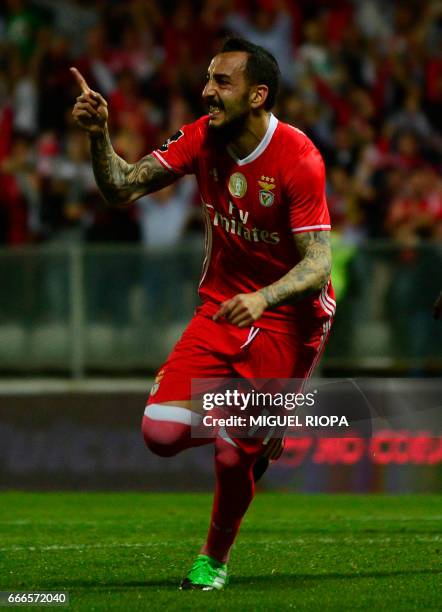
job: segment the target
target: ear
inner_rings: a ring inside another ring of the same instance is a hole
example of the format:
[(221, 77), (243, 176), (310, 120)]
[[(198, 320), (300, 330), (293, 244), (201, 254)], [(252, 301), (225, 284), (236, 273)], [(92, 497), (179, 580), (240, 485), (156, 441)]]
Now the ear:
[(251, 89), (250, 96), (250, 103), (252, 108), (255, 109), (259, 108), (263, 106), (268, 95), (268, 85), (256, 85)]

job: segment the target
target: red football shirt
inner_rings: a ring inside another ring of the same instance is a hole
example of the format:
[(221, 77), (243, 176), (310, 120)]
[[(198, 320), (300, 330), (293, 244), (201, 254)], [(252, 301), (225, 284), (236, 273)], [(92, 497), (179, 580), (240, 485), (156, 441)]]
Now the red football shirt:
[[(164, 166), (178, 175), (195, 174), (198, 182), (206, 223), (206, 250), (199, 292), (208, 315), (217, 311), (219, 303), (239, 293), (253, 292), (278, 280), (300, 261), (292, 234), (311, 231), (330, 230), (330, 220), (325, 197), (325, 172), (321, 155), (305, 134), (271, 115), (267, 132), (257, 148), (245, 158), (239, 160), (227, 147), (219, 148), (211, 138), (207, 115), (184, 127), (153, 153)], [(257, 322), (255, 326), (307, 337), (312, 328), (316, 327), (319, 319), (328, 319), (336, 308), (330, 283), (325, 289), (294, 304), (288, 304), (267, 310)]]

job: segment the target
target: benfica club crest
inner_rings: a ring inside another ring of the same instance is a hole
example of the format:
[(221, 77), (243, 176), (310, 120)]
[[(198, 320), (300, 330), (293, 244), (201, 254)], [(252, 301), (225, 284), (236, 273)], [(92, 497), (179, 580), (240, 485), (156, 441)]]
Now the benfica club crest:
[(274, 202), (275, 197), (273, 191), (275, 188), (275, 180), (273, 177), (261, 176), (261, 180), (258, 180), (258, 185), (262, 188), (259, 192), (259, 198), (260, 204), (266, 207), (270, 207)]
[(150, 391), (150, 395), (153, 396), (157, 392), (165, 373), (164, 369), (161, 369), (157, 374), (157, 375)]

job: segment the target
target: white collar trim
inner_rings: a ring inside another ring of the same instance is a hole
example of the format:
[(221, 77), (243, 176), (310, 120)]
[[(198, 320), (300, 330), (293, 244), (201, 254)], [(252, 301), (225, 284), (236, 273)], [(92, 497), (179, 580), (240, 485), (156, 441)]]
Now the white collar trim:
[(237, 165), (241, 166), (249, 163), (255, 160), (262, 154), (269, 144), (278, 124), (278, 119), (271, 113), (267, 130), (262, 140), (252, 152), (246, 157), (242, 159), (237, 158), (229, 146), (227, 149), (230, 155), (235, 161)]

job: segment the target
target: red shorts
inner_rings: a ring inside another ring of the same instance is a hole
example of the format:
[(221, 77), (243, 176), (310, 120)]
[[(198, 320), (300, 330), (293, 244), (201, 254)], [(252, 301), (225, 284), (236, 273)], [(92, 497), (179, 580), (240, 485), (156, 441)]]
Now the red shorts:
[(192, 379), (234, 378), (249, 379), (269, 378), (288, 379), (304, 379), (309, 377), (320, 357), (326, 341), (331, 324), (330, 319), (318, 321), (317, 327), (303, 342), (295, 336), (255, 327), (241, 329), (225, 320), (214, 321), (209, 317), (197, 311), (166, 361), (157, 373), (148, 403), (160, 403), (168, 401), (190, 400), (192, 395)]

